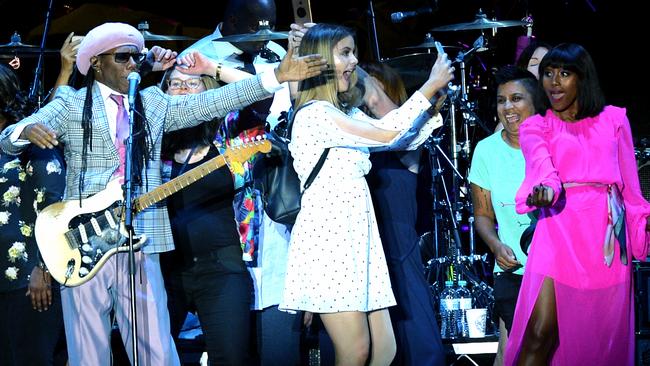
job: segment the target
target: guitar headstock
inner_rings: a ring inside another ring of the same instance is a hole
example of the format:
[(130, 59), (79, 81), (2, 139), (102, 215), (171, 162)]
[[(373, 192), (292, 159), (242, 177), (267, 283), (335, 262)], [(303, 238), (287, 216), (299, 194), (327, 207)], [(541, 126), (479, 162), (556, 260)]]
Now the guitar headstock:
[(243, 162), (249, 159), (250, 157), (259, 152), (264, 153), (270, 152), (272, 145), (270, 141), (266, 139), (266, 135), (258, 136), (245, 140), (241, 145), (231, 146), (224, 152), (225, 158), (229, 161), (234, 161)]

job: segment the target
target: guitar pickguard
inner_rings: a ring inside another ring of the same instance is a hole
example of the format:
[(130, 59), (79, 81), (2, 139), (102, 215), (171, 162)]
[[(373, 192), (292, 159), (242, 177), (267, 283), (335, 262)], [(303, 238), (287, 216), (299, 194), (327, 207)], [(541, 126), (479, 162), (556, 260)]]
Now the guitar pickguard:
[(70, 220), (69, 227), (69, 231), (64, 234), (71, 248), (79, 251), (81, 259), (78, 271), (78, 276), (82, 278), (88, 275), (95, 266), (110, 250), (115, 249), (121, 252), (120, 247), (127, 245), (127, 238), (122, 231), (120, 226), (121, 218), (121, 201), (116, 201), (109, 207), (103, 211), (79, 215)]

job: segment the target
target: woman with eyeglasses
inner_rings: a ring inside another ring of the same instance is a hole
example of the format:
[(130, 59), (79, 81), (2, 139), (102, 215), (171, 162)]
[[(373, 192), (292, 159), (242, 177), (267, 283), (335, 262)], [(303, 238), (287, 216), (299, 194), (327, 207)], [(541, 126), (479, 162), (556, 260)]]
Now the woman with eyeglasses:
[[(231, 161), (231, 171), (228, 166), (220, 168), (183, 190), (169, 197), (167, 203), (176, 250), (161, 255), (161, 265), (167, 293), (172, 335), (177, 339), (188, 311), (196, 311), (199, 317), (211, 365), (246, 365), (249, 343), (252, 280), (242, 259), (241, 232), (246, 236), (248, 224), (241, 219), (236, 222), (233, 209), (235, 202), (247, 202), (252, 205), (252, 197), (241, 197), (242, 186), (248, 176), (251, 161), (240, 163)], [(196, 127), (164, 134), (162, 143), (163, 179), (172, 179), (223, 153), (226, 147), (245, 136), (252, 136), (254, 131), (245, 132), (242, 136), (232, 136), (228, 128), (232, 115), (225, 118), (218, 118)], [(175, 70), (165, 74), (161, 87), (169, 95), (197, 94), (220, 86), (212, 76), (187, 75)], [(222, 74), (229, 82), (231, 77), (246, 77), (251, 76), (245, 72), (223, 69)]]

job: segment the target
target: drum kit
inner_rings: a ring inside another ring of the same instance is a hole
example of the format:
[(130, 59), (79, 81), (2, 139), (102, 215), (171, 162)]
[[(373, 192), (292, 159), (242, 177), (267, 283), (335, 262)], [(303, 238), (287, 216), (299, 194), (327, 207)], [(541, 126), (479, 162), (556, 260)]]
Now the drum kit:
[[(438, 32), (480, 31), (480, 35), (471, 46), (457, 47), (444, 47), (444, 52), (448, 54), (460, 77), (456, 79), (460, 85), (450, 87), (442, 114), (446, 113), (445, 119), (447, 128), (440, 128), (437, 136), (432, 136), (426, 144), (432, 173), (432, 201), (433, 229), (419, 239), (425, 265), (425, 274), (437, 302), (446, 280), (467, 280), (471, 285), (476, 308), (489, 308), (489, 315), (494, 303), (493, 290), (484, 280), (491, 276), (486, 254), (481, 255), (475, 254), (474, 218), (469, 183), (462, 171), (469, 171), (471, 137), (477, 134), (471, 129), (477, 126), (483, 129), (486, 135), (492, 133), (492, 129), (485, 126), (477, 112), (477, 104), (470, 100), (470, 93), (486, 88), (467, 75), (466, 64), (479, 54), (490, 50), (488, 43), (496, 33), (497, 28), (522, 26), (530, 28), (533, 22), (530, 18), (523, 20), (491, 20), (480, 10), (473, 21), (440, 26), (430, 29), (421, 44), (400, 48), (405, 51), (420, 50), (425, 52), (402, 55), (380, 61), (397, 70), (403, 78), (407, 88), (415, 88), (427, 79), (437, 56), (436, 41), (432, 35)], [(461, 243), (469, 243), (469, 253), (465, 256), (460, 248), (468, 248)], [(440, 146), (450, 146), (446, 150)]]

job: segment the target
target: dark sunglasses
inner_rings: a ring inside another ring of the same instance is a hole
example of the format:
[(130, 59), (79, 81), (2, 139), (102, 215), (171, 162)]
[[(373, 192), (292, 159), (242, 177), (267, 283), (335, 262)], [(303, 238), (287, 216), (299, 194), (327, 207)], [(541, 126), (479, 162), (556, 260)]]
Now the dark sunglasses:
[(127, 63), (132, 57), (136, 64), (142, 63), (146, 57), (146, 54), (138, 52), (117, 52), (113, 53), (107, 53), (99, 54), (98, 56), (114, 55), (114, 61), (117, 63)]

